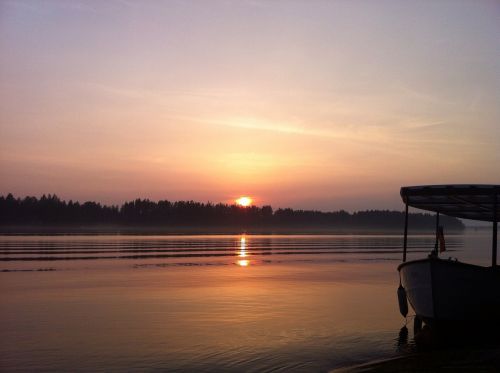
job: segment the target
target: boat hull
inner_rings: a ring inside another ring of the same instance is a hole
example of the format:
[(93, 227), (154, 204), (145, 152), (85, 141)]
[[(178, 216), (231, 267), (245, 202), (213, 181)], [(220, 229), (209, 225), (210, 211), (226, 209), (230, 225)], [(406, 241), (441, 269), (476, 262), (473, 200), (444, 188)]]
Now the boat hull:
[(500, 313), (500, 270), (494, 267), (483, 267), (459, 262), (452, 260), (444, 260), (437, 258), (429, 258), (402, 263), (398, 268), (402, 285), (406, 292), (409, 303), (418, 317), (430, 324), (435, 323), (462, 322), (487, 322), (498, 317)]

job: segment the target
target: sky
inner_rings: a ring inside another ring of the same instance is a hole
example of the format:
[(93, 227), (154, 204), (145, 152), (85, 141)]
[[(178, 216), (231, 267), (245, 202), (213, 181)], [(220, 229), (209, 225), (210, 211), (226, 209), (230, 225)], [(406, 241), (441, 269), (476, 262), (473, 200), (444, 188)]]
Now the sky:
[(114, 204), (137, 198), (231, 202), (242, 194), (253, 197), (257, 205), (326, 210), (403, 209), (398, 190), (404, 185), (468, 183), (500, 184), (500, 3), (496, 1), (359, 1), (355, 0), (321, 1), (215, 1), (65, 1), (0, 1), (0, 193), (19, 196), (55, 193), (65, 200), (92, 200)]

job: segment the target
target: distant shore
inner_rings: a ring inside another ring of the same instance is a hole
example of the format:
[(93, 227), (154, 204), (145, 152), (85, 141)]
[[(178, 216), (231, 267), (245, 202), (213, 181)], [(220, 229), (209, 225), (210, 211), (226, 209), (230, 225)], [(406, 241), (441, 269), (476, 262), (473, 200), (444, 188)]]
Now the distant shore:
[[(273, 209), (271, 205), (257, 206), (232, 205), (221, 203), (214, 204), (191, 201), (180, 201), (137, 199), (124, 203), (120, 206), (107, 206), (94, 201), (78, 202), (61, 200), (54, 194), (44, 195), (40, 198), (27, 196), (23, 198), (9, 194), (5, 197), (0, 195), (0, 232), (13, 233), (53, 232), (70, 233), (101, 233), (144, 233), (217, 234), (240, 233), (245, 232), (270, 234), (275, 233), (293, 233), (322, 234), (327, 233), (346, 234), (402, 232), (405, 222), (405, 213), (401, 211), (379, 210), (369, 210), (349, 212), (343, 210), (326, 212), (314, 210), (297, 210), (290, 208)], [(431, 232), (435, 230), (435, 215), (411, 212), (408, 216), (412, 229)], [(453, 230), (463, 230), (466, 226), (457, 218), (444, 216), (439, 220), (446, 232)]]
[[(264, 227), (206, 226), (169, 226), (153, 225), (149, 226), (139, 225), (31, 225), (4, 225), (0, 227), (0, 235), (6, 235), (27, 234), (34, 235), (38, 234), (45, 235), (107, 234), (126, 235), (225, 235), (232, 234), (293, 235), (301, 234), (308, 235), (398, 235), (402, 234), (401, 229), (383, 229), (376, 227), (342, 228), (322, 227), (285, 226), (275, 227), (270, 226)], [(433, 230), (427, 229), (415, 229), (408, 232), (411, 234), (434, 234)], [(462, 234), (465, 230), (447, 230), (446, 234)], [(473, 230), (475, 228), (467, 228)]]

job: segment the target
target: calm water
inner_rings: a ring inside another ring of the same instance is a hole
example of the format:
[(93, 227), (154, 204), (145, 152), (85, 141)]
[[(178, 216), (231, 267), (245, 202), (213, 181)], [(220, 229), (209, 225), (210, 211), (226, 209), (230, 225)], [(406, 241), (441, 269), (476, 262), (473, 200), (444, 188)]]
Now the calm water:
[[(243, 235), (221, 236), (0, 236), (0, 331), (0, 370), (139, 371), (322, 371), (406, 353), (412, 348), (398, 344), (398, 334), (405, 321), (399, 314), (395, 293), (398, 283), (397, 267), (401, 257), (401, 237), (389, 235), (357, 236)], [(490, 241), (488, 233), (473, 233), (447, 237), (448, 255), (477, 264), (490, 264)], [(423, 257), (433, 246), (433, 236), (411, 236), (410, 241), (410, 258)]]

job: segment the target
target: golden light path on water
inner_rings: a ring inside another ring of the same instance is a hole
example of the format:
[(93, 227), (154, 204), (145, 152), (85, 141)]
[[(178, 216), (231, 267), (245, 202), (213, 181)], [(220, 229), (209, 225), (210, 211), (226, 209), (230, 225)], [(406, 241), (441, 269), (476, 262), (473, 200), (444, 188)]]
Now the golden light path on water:
[[(14, 371), (20, 366), (29, 371), (72, 371), (76, 365), (84, 371), (211, 371), (328, 371), (357, 362), (400, 356), (412, 346), (412, 332), (406, 341), (401, 341), (399, 332), (405, 321), (399, 313), (395, 293), (401, 245), (400, 235), (324, 235), (247, 235), (242, 232), (238, 235), (131, 236), (126, 235), (38, 236), (0, 236), (0, 257), (20, 260), (4, 260), (0, 266), (0, 328), (3, 337), (0, 341), (0, 371)], [(453, 254), (474, 263), (488, 266), (491, 247), (490, 236), (473, 231), (466, 236), (450, 236), (448, 246), (457, 250)], [(434, 235), (419, 235), (411, 237), (412, 258), (422, 258), (434, 245)], [(209, 257), (216, 250), (225, 256)], [(461, 251), (462, 246), (475, 248)], [(79, 342), (75, 353), (75, 338)]]
[[(240, 249), (238, 253), (238, 257), (243, 258), (247, 257), (248, 255), (246, 251), (246, 237), (244, 236), (243, 235), (240, 239)], [(238, 265), (244, 267), (248, 266), (250, 263), (251, 262), (247, 259), (239, 259), (237, 262)]]

